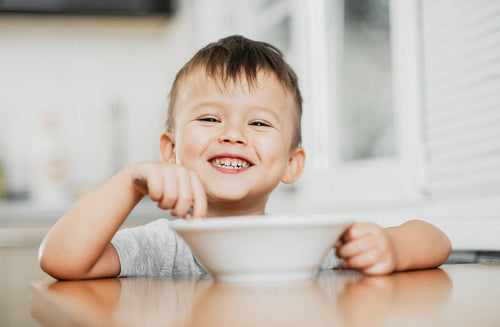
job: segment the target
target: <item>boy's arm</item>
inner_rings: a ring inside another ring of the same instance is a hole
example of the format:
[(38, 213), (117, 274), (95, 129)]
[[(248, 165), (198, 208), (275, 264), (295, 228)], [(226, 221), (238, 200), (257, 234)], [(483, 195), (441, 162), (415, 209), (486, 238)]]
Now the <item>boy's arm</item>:
[(193, 217), (203, 217), (206, 212), (206, 196), (202, 185), (194, 174), (181, 166), (156, 162), (149, 162), (132, 165), (122, 170), (110, 179), (85, 195), (54, 225), (41, 243), (39, 255), (40, 265), (45, 272), (58, 279), (79, 279), (113, 277), (120, 273), (120, 262), (116, 251), (110, 242), (114, 235), (131, 211), (145, 194), (143, 189), (135, 185), (134, 178), (140, 177), (145, 181), (147, 190), (152, 200), (158, 202), (158, 206), (163, 209), (170, 209), (173, 215), (189, 217), (188, 210), (193, 206)]
[(110, 241), (125, 219), (143, 195), (133, 190), (131, 185), (129, 168), (125, 168), (107, 181), (85, 195), (53, 226), (42, 242), (39, 255), (40, 264), (43, 270), (52, 276), (59, 279), (76, 279), (110, 277), (117, 276), (121, 270), (118, 256)]
[(358, 269), (367, 274), (375, 275), (386, 274), (396, 271), (402, 271), (416, 269), (421, 269), (437, 267), (445, 262), (451, 252), (451, 244), (447, 236), (436, 227), (423, 221), (413, 220), (398, 226), (384, 229), (373, 223), (357, 223), (352, 225), (344, 234), (341, 240), (335, 244), (337, 256), (343, 260), (344, 267)]
[(451, 243), (447, 236), (438, 228), (428, 223), (418, 220), (411, 220), (399, 226), (384, 229), (391, 239), (395, 246), (397, 259), (396, 271), (400, 271), (438, 267), (446, 261), (450, 254), (452, 249)]

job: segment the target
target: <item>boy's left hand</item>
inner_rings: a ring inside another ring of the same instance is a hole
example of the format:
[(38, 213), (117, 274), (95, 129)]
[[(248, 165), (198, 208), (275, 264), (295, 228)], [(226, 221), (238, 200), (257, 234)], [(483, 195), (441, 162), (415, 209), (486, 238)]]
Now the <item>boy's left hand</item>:
[(397, 266), (397, 252), (392, 240), (384, 229), (374, 223), (368, 222), (352, 224), (335, 244), (336, 254), (339, 258), (343, 260), (343, 267), (348, 268), (357, 269), (368, 275), (378, 275), (389, 274), (395, 271)]

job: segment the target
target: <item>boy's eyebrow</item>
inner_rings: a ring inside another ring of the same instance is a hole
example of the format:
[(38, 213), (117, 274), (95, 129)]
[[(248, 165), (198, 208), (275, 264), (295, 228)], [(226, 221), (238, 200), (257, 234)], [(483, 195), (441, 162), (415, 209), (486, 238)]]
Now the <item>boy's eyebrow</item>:
[[(217, 102), (200, 102), (193, 107), (193, 111), (195, 111), (204, 107), (215, 107), (222, 108), (226, 107), (222, 104)], [(275, 119), (279, 119), (279, 115), (274, 111), (266, 107), (255, 105), (250, 108), (252, 110), (254, 109), (258, 109), (266, 112), (273, 116)]]
[(197, 104), (192, 108), (195, 109), (195, 110), (198, 109), (205, 107), (221, 107), (223, 106), (219, 103), (215, 102), (201, 102)]
[(266, 112), (270, 114), (274, 119), (279, 120), (279, 115), (274, 111), (266, 107), (258, 106), (253, 106), (252, 109), (258, 109)]

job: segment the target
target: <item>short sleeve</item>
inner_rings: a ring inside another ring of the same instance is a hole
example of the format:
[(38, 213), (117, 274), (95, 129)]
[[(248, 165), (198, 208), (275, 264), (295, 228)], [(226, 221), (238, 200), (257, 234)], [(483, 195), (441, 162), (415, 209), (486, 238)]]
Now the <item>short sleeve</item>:
[(168, 226), (168, 221), (165, 219), (160, 219), (145, 225), (132, 228), (122, 229), (116, 233), (111, 242), (117, 253), (120, 261), (121, 268), (119, 277), (130, 276), (159, 276), (179, 274), (198, 274), (207, 273), (207, 271), (193, 254), (191, 250), (183, 240), (173, 231)]

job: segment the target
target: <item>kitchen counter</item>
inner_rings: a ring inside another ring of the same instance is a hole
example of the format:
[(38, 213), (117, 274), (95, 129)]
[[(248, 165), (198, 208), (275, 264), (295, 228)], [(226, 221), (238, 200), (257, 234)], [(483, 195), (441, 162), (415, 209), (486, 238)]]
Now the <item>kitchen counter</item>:
[[(500, 318), (497, 308), (500, 298), (499, 280), (500, 276), (500, 264), (445, 265), (440, 269), (403, 273), (378, 278), (364, 277), (357, 272), (346, 270), (324, 271), (314, 281), (285, 288), (277, 285), (252, 291), (215, 283), (207, 276), (200, 278), (185, 276), (154, 278), (129, 278), (74, 282), (57, 282), (41, 271), (37, 259), (38, 247), (0, 247), (0, 261), (2, 265), (0, 272), (0, 326), (15, 326), (32, 327), (41, 326), (34, 319), (44, 320), (43, 316), (74, 319), (66, 326), (71, 326), (80, 315), (102, 318), (105, 324), (120, 326), (123, 321), (131, 321), (127, 326), (142, 325), (136, 321), (148, 322), (150, 326), (160, 325), (167, 326), (174, 324), (172, 318), (181, 326), (193, 325), (194, 313), (212, 319), (214, 324), (220, 322), (223, 308), (230, 315), (227, 319), (246, 318), (249, 314), (246, 307), (261, 315), (250, 319), (249, 323), (262, 324), (254, 319), (266, 317), (278, 322), (287, 319), (285, 311), (303, 322), (308, 311), (319, 315), (316, 321), (320, 325), (343, 316), (340, 326), (348, 324), (355, 325), (358, 314), (361, 324), (370, 318), (382, 325), (391, 325), (404, 315), (415, 322), (400, 325), (479, 325), (483, 326), (498, 325)], [(275, 311), (268, 309), (278, 305)], [(214, 310), (213, 316), (206, 310)]]
[(31, 314), (43, 326), (230, 326), (498, 326), (500, 319), (498, 304), (500, 300), (500, 265), (472, 265), (446, 265), (439, 269), (406, 272), (380, 277), (366, 277), (355, 271), (345, 270), (323, 271), (314, 280), (287, 284), (265, 284), (243, 285), (215, 282), (208, 276), (179, 276), (148, 278), (116, 278), (87, 281), (31, 282), (32, 303)]
[[(61, 203), (56, 205), (46, 205), (35, 203), (31, 201), (0, 201), (0, 226), (5, 225), (18, 223), (27, 224), (38, 224), (43, 223), (48, 224), (52, 224), (68, 210), (70, 209), (74, 202)], [(163, 217), (169, 217), (168, 211), (162, 210), (157, 207), (156, 203), (146, 197), (142, 200), (138, 204), (131, 213), (129, 219), (133, 220), (140, 219), (153, 219)]]
[[(61, 204), (56, 206), (46, 206), (26, 201), (16, 201), (8, 203), (0, 201), (0, 247), (29, 247), (38, 246), (52, 225), (71, 207), (72, 203)], [(134, 209), (123, 225), (123, 227), (131, 227), (144, 224), (150, 221), (160, 218), (167, 218), (171, 217), (167, 211), (159, 209), (154, 202), (148, 198), (144, 198)]]
[[(466, 201), (450, 201), (424, 205), (418, 204), (408, 204), (399, 206), (364, 208), (357, 208), (353, 207), (334, 210), (328, 207), (317, 207), (312, 213), (336, 212), (350, 215), (358, 221), (372, 221), (384, 227), (398, 225), (410, 219), (420, 219), (430, 222), (444, 231), (451, 239), (454, 250), (500, 251), (500, 217), (498, 201), (498, 197), (489, 197), (474, 202)], [(22, 201), (12, 203), (0, 202), (0, 246), (37, 246), (48, 230), (70, 207), (72, 203), (62, 204), (58, 206), (44, 206)], [(134, 209), (124, 223), (125, 227), (140, 225), (159, 218), (171, 217), (167, 211), (159, 209), (153, 201), (146, 197)], [(277, 193), (274, 203), (270, 200), (269, 213), (281, 213), (298, 212), (296, 205), (300, 208), (310, 208), (312, 204), (302, 203), (298, 201), (290, 201), (286, 194)]]

